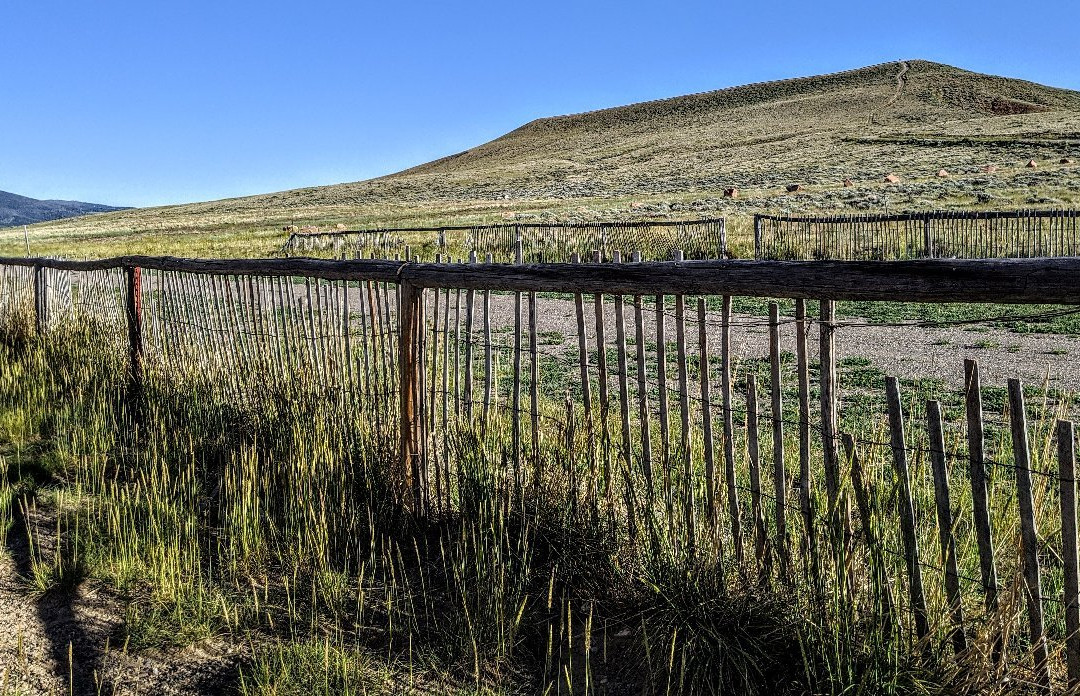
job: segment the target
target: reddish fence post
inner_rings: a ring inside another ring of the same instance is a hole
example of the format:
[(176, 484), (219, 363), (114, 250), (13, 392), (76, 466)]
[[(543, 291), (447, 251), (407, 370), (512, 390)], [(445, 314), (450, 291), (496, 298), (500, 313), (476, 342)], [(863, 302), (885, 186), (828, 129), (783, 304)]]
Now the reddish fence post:
[(140, 267), (125, 267), (126, 285), (126, 312), (128, 329), (129, 349), (129, 396), (136, 400), (141, 394), (143, 385), (142, 307), (141, 272)]
[(36, 265), (33, 268), (34, 273), (33, 277), (35, 320), (35, 327), (38, 335), (44, 335), (47, 328), (47, 272), (44, 266)]

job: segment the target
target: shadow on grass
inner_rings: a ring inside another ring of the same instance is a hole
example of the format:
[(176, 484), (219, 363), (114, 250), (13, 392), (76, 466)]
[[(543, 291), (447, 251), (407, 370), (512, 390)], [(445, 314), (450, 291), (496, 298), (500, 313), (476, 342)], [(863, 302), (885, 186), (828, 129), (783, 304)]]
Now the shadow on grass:
[[(75, 610), (81, 578), (78, 573), (54, 578), (58, 581), (36, 597), (34, 603), (40, 624), (49, 644), (49, 652), (57, 677), (70, 686), (70, 692), (75, 696), (86, 694), (110, 694), (114, 692), (112, 685), (99, 677), (103, 663), (105, 644), (98, 645), (85, 629)], [(27, 514), (33, 497), (26, 496), (12, 502), (12, 523), (7, 538), (7, 549), (14, 562), (16, 573), (30, 585), (35, 575), (35, 554), (41, 559), (43, 541), (50, 533), (49, 525), (42, 514)], [(60, 553), (61, 539), (52, 539), (53, 553)]]

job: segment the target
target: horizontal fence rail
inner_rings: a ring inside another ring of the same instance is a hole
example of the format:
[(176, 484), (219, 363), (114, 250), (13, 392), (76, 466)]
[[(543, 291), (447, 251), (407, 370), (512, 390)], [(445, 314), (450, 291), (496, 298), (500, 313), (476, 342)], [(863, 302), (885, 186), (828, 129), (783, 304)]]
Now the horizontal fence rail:
[[(1058, 459), (1051, 463), (1034, 438), (1047, 433), (1048, 412), (1029, 423), (1025, 389), (1017, 379), (992, 391), (980, 383), (978, 363), (956, 365), (965, 386), (958, 395), (941, 388), (931, 394), (893, 379), (871, 383), (839, 355), (846, 325), (836, 317), (836, 300), (1080, 304), (1080, 259), (771, 262), (767, 261), (624, 262), (613, 252), (614, 263), (498, 264), (313, 259), (211, 260), (132, 256), (100, 260), (0, 259), (0, 321), (24, 323), (44, 341), (74, 326), (91, 328), (102, 349), (127, 357), (132, 394), (151, 394), (153, 385), (197, 384), (226, 404), (305, 388), (362, 417), (395, 444), (392, 488), (404, 506), (421, 516), (458, 508), (464, 460), (479, 453), (502, 463), (502, 494), (557, 488), (611, 523), (636, 553), (715, 556), (763, 582), (784, 585), (801, 574), (809, 588), (831, 583), (867, 619), (883, 620), (916, 645), (941, 646), (960, 657), (977, 632), (994, 631), (1010, 648), (997, 658), (1035, 684), (1080, 685), (1080, 667), (1061, 675), (1048, 655), (1080, 660), (1080, 645), (1061, 629), (1078, 599), (1071, 423), (1057, 425)], [(732, 307), (737, 296), (794, 299), (785, 313), (773, 302), (767, 317), (738, 315)], [(762, 342), (765, 356), (741, 354), (750, 340)], [(983, 408), (984, 393), (1002, 405)], [(1019, 617), (1038, 617), (1020, 630)]]
[(755, 214), (755, 258), (778, 260), (838, 259), (847, 260), (884, 260), (930, 258), (1025, 258), (1075, 256), (1080, 254), (1080, 210), (1014, 210), (1010, 211), (932, 211), (900, 214), (793, 217)]
[(214, 275), (236, 275), (408, 283), (419, 287), (532, 292), (655, 294), (704, 294), (813, 299), (943, 302), (1047, 303), (1080, 304), (1080, 286), (1075, 280), (1080, 269), (1080, 258), (1032, 259), (940, 260), (897, 262), (843, 262), (706, 261), (555, 264), (528, 264), (430, 263), (370, 260), (270, 259), (188, 259), (168, 257), (128, 256), (89, 261), (0, 257), (0, 265), (25, 269), (46, 268), (70, 271), (91, 271), (137, 267), (155, 270)]
[(411, 249), (429, 261), (436, 252), (443, 255), (475, 253), (478, 258), (503, 263), (515, 262), (520, 247), (521, 260), (530, 263), (567, 262), (573, 254), (590, 259), (594, 250), (599, 251), (601, 260), (610, 260), (615, 250), (637, 249), (645, 260), (668, 260), (675, 250), (681, 250), (687, 259), (723, 259), (727, 253), (726, 226), (723, 218), (683, 221), (660, 220), (656, 221), (567, 223), (518, 223), (468, 226), (410, 227), (369, 230), (346, 230), (319, 232), (292, 232), (283, 247), (283, 253), (328, 253), (338, 257), (402, 258)]

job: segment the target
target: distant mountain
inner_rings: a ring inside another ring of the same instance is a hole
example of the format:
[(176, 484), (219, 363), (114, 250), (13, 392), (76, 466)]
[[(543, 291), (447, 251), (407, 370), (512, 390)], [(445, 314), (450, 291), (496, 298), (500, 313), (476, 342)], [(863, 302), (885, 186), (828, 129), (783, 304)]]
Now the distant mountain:
[(54, 200), (39, 200), (7, 192), (0, 191), (0, 227), (27, 225), (39, 222), (79, 216), (96, 213), (128, 209), (126, 208), (74, 201)]

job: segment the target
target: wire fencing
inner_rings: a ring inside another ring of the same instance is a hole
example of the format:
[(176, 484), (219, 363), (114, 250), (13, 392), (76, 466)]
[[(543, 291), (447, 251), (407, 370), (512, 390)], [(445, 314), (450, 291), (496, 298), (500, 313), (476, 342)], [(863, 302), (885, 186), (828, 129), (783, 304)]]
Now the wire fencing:
[[(104, 349), (129, 353), (132, 384), (197, 382), (224, 402), (252, 403), (269, 391), (285, 394), (298, 380), (364, 416), (399, 442), (398, 495), (417, 514), (437, 514), (458, 507), (462, 442), (505, 465), (506, 490), (560, 490), (580, 508), (593, 510), (637, 548), (678, 557), (706, 554), (731, 562), (761, 583), (832, 587), (860, 611), (882, 613), (915, 642), (949, 641), (956, 649), (997, 622), (1038, 615), (1042, 628), (1011, 640), (1080, 655), (1075, 634), (1064, 631), (1077, 607), (1075, 566), (1045, 559), (1075, 557), (1072, 461), (1065, 450), (1069, 401), (1034, 392), (1012, 379), (1002, 409), (984, 409), (977, 362), (964, 364), (963, 389), (855, 375), (837, 355), (846, 326), (835, 314), (836, 299), (903, 300), (918, 292), (944, 300), (1079, 301), (1075, 261), (1032, 261), (1015, 267), (968, 261), (951, 287), (928, 282), (941, 274), (938, 262), (879, 273), (880, 284), (869, 289), (856, 266), (842, 263), (771, 266), (754, 262), (517, 265), (315, 260), (214, 261), (132, 258), (95, 263), (37, 259), (0, 262), (0, 310), (5, 318), (27, 317), (46, 341), (66, 324), (93, 322)], [(1000, 659), (1030, 671), (1036, 683), (1076, 683), (1080, 675), (1062, 676), (1050, 652), (1028, 659), (1021, 650)], [(733, 294), (794, 298), (793, 315), (783, 316), (774, 302), (767, 318), (734, 315)], [(1010, 582), (1024, 586), (1020, 611), (999, 596)], [(741, 355), (733, 332), (762, 342), (764, 349)], [(817, 317), (809, 314), (808, 296), (819, 299)], [(1044, 281), (1036, 290), (1027, 281), (1033, 272)]]

